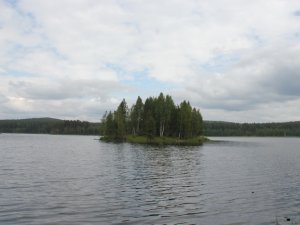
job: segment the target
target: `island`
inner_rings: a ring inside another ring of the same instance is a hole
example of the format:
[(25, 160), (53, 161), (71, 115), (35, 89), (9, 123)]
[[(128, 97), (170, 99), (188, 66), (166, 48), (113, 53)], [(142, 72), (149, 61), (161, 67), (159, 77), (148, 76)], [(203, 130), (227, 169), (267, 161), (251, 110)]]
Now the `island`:
[(137, 99), (130, 109), (128, 107), (124, 98), (115, 111), (109, 111), (104, 114), (101, 122), (102, 135), (100, 140), (108, 142), (125, 142), (143, 144), (176, 145), (201, 145), (208, 139), (203, 136), (203, 120), (199, 109), (193, 108), (188, 101), (185, 100), (178, 105), (175, 104), (171, 96), (160, 93), (158, 97), (148, 97), (144, 103), (140, 96)]

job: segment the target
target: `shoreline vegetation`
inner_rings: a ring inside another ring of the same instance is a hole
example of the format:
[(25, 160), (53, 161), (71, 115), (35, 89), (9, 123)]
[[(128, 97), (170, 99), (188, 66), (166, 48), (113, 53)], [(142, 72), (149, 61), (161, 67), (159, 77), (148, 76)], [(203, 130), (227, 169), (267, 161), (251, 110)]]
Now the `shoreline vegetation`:
[(245, 137), (300, 137), (300, 121), (283, 122), (261, 123), (238, 123), (219, 121), (204, 121), (204, 128), (203, 133), (207, 136), (230, 137), (230, 136)]
[(52, 118), (46, 117), (44, 118), (18, 119), (12, 120), (14, 119), (8, 120), (0, 120), (0, 133), (14, 133), (37, 134), (70, 135), (99, 135), (100, 131), (101, 123), (93, 123), (85, 121), (73, 120), (63, 120)]
[(106, 142), (111, 142), (115, 143), (120, 142), (125, 142), (133, 144), (138, 144), (157, 145), (167, 145), (188, 146), (196, 146), (201, 145), (205, 142), (210, 140), (207, 137), (203, 136), (189, 138), (185, 139), (181, 139), (173, 137), (157, 137), (159, 136), (154, 137), (140, 136), (129, 135), (125, 137), (125, 140), (116, 140), (116, 139), (105, 136), (100, 137), (100, 140)]
[[(12, 133), (35, 134), (73, 135), (97, 135), (104, 136), (103, 129), (103, 124), (100, 123), (75, 120), (64, 120), (52, 118), (32, 118), (30, 119), (12, 119), (0, 120), (0, 133)], [(263, 123), (238, 123), (219, 121), (203, 121), (203, 136), (212, 137), (216, 136), (221, 137), (229, 136), (244, 137), (300, 137), (300, 121)]]
[(175, 145), (202, 145), (205, 139), (203, 136), (203, 120), (199, 109), (193, 108), (188, 101), (185, 100), (178, 105), (175, 105), (171, 96), (160, 93), (158, 97), (149, 97), (144, 101), (138, 96), (135, 104), (129, 109), (124, 98), (116, 110), (107, 112), (104, 114), (101, 122), (103, 136), (100, 140), (112, 142), (124, 142), (144, 144)]
[[(67, 134), (76, 135), (103, 135), (101, 123), (73, 120), (63, 120), (52, 118), (32, 118), (30, 119), (12, 119), (0, 120), (0, 133), (12, 133), (35, 134), (48, 134), (63, 135)], [(203, 135), (210, 137), (228, 137), (232, 136), (237, 137), (300, 137), (300, 121), (263, 123), (238, 123), (219, 121), (203, 121)]]

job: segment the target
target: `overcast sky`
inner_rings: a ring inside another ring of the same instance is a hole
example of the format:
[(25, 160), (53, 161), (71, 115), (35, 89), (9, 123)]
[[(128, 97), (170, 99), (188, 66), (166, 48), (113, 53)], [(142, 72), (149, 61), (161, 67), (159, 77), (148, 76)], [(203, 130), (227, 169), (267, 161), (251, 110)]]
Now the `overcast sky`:
[(156, 96), (161, 92), (172, 95), (176, 103), (185, 99), (201, 110), (204, 119), (211, 120), (246, 122), (294, 121), (300, 119), (300, 0), (294, 0), (113, 0), (53, 0), (49, 1), (33, 0), (0, 0), (0, 119), (42, 117), (54, 117), (64, 119), (76, 119), (92, 121), (99, 121), (104, 111), (115, 109), (124, 97), (130, 106), (140, 95), (143, 99), (149, 96)]

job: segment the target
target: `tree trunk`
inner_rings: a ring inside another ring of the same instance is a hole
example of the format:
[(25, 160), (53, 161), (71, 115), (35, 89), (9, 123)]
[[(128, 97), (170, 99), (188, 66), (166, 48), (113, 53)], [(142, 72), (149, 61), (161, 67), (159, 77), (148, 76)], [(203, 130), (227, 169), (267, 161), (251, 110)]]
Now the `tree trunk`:
[(164, 133), (164, 123), (162, 122), (160, 122), (160, 137), (163, 137)]

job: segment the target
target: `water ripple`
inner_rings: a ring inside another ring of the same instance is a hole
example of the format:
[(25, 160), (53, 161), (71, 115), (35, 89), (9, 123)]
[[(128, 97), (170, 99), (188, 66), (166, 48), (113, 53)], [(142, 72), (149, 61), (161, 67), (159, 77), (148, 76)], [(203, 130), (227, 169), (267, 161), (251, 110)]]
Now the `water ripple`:
[(36, 135), (7, 135), (0, 135), (0, 224), (44, 224), (54, 225), (63, 224), (179, 224), (275, 224), (276, 215), (280, 222), (286, 217), (292, 218), (295, 223), (299, 220), (300, 194), (300, 151), (296, 150), (300, 143), (300, 139), (280, 139), (256, 138), (244, 139), (234, 138), (228, 142), (218, 142), (200, 147), (164, 147), (123, 144), (109, 144), (96, 141), (95, 137)]

